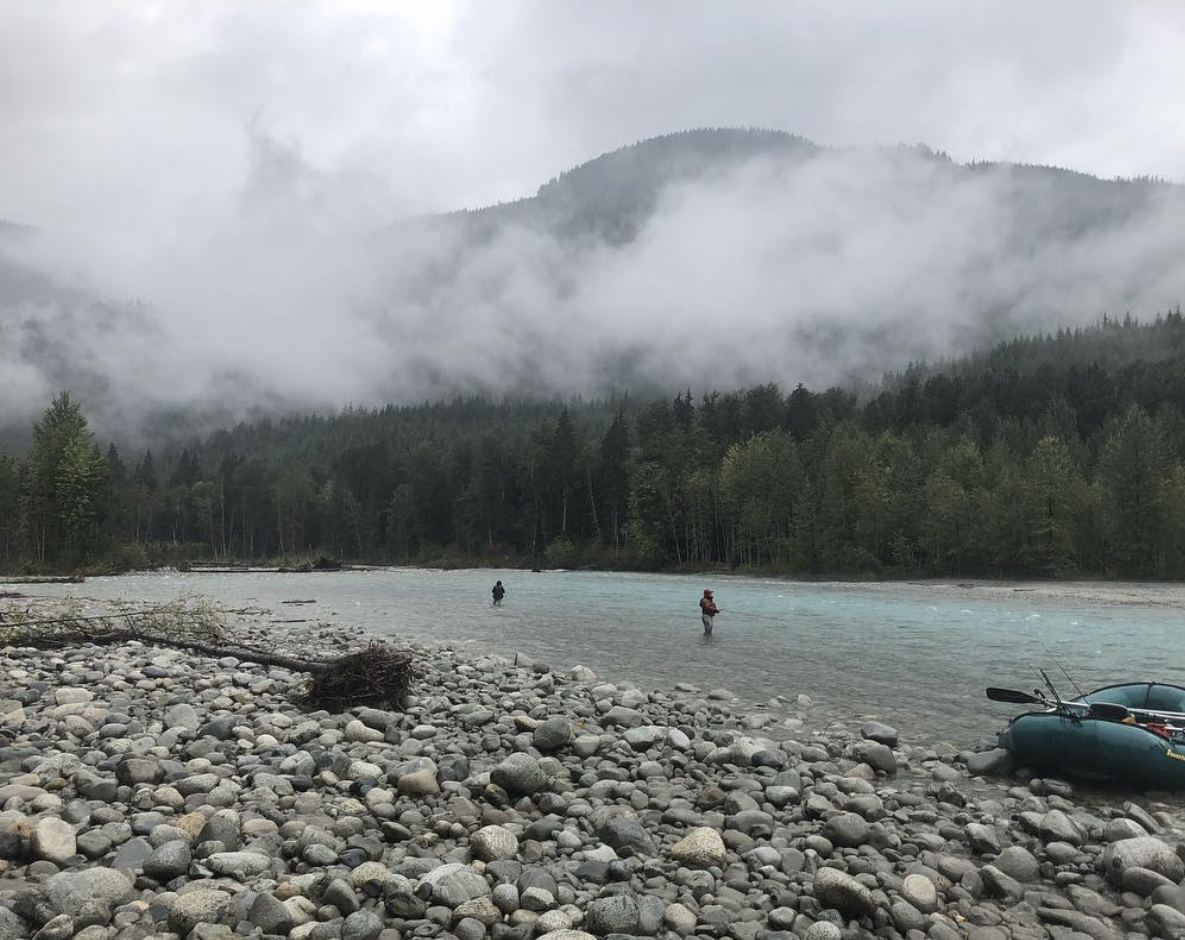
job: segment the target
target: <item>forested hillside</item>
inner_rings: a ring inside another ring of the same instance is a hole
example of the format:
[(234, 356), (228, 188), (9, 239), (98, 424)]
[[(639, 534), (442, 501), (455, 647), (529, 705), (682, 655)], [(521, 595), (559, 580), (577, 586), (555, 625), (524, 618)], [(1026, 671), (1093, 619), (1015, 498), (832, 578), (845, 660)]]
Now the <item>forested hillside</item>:
[(178, 240), (76, 242), (65, 233), (0, 224), (0, 364), (4, 377), (0, 443), (21, 442), (56, 388), (71, 387), (98, 433), (158, 448), (241, 421), (262, 417), (475, 396), (487, 399), (603, 397), (625, 388), (637, 396), (709, 383), (723, 392), (770, 380), (819, 388), (870, 380), (907, 362), (958, 356), (1024, 333), (1085, 325), (1104, 313), (1148, 315), (1185, 294), (1185, 187), (1144, 179), (1103, 179), (1054, 167), (958, 162), (922, 146), (825, 147), (777, 130), (712, 127), (641, 140), (558, 173), (526, 198), (487, 207), (405, 219), (341, 218), (342, 191), (314, 199), (318, 177), (290, 179), (280, 171), (298, 156), (256, 134), (243, 193), (213, 230), (179, 223)]
[(176, 452), (144, 452), (129, 459), (89, 433), (82, 403), (61, 394), (36, 424), (27, 454), (0, 458), (0, 563), (35, 570), (190, 559), (242, 560), (323, 555), (352, 561), (670, 568), (719, 566), (805, 575), (948, 575), (1185, 577), (1185, 322), (1177, 309), (1149, 324), (1109, 320), (1093, 328), (1020, 339), (933, 373), (919, 366), (864, 402), (848, 391), (755, 386), (739, 392), (686, 392), (662, 399), (549, 402), (466, 400), (243, 425)]

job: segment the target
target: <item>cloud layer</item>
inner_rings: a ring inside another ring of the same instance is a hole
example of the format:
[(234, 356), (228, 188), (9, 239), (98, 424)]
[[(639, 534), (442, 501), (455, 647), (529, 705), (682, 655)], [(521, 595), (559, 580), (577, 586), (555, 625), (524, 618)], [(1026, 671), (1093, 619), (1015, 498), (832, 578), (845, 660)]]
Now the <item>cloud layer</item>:
[[(763, 380), (816, 385), (970, 347), (1001, 327), (1089, 322), (1106, 310), (1148, 316), (1182, 299), (1180, 199), (1168, 190), (1122, 199), (1125, 214), (1079, 230), (1059, 230), (1064, 210), (1084, 211), (1079, 199), (1050, 189), (1048, 205), (1017, 210), (1015, 174), (963, 170), (908, 150), (839, 149), (801, 166), (758, 160), (723, 176), (671, 186), (634, 242), (618, 247), (559, 238), (536, 226), (507, 226), (475, 247), (449, 226), (385, 225), (417, 215), (516, 198), (595, 154), (666, 131), (698, 126), (774, 126), (834, 145), (921, 140), (955, 156), (1065, 165), (1101, 175), (1185, 177), (1185, 126), (1175, 119), (1177, 89), (1185, 85), (1185, 11), (1171, 2), (911, 3), (771, 3), (637, 3), (515, 2), (499, 4), (349, 2), (153, 3), (0, 0), (0, 217), (35, 225), (37, 233), (0, 238), (0, 419), (25, 421), (72, 374), (85, 395), (110, 402), (99, 421), (113, 425), (160, 407), (204, 403), (230, 417), (263, 408), (322, 408), (467, 391), (587, 391), (644, 379), (702, 389)], [(53, 291), (15, 290), (32, 276), (54, 283)]]

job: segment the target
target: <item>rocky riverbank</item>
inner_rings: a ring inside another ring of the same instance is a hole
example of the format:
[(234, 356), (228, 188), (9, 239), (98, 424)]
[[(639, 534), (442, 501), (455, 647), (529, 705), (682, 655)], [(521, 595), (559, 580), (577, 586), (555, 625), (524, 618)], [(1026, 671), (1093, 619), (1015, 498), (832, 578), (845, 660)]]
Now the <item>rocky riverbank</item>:
[[(424, 678), (403, 711), (306, 712), (292, 704), (305, 680), (298, 672), (132, 644), (55, 650), (0, 649), (0, 940), (210, 940), (237, 935), (313, 940), (397, 940), (404, 937), (509, 940), (572, 940), (619, 935), (782, 940), (831, 940), (868, 935), (911, 940), (1116, 940), (1146, 936), (1185, 938), (1185, 853), (1177, 800), (1080, 799), (1066, 783), (1020, 775), (990, 778), (972, 774), (1008, 769), (996, 754), (902, 744), (887, 726), (846, 727), (782, 709), (742, 710), (729, 693), (683, 686), (661, 693), (603, 681), (585, 670), (423, 649)], [(292, 652), (354, 649), (365, 638), (325, 627), (270, 627), (265, 640)]]

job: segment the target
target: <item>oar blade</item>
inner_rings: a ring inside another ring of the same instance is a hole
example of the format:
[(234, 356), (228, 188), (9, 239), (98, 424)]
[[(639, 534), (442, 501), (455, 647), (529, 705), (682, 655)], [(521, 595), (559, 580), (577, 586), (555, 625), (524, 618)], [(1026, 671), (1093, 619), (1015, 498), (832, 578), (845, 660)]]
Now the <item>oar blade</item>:
[(987, 697), (994, 701), (1016, 704), (1043, 704), (1042, 700), (1028, 693), (1017, 690), (989, 687), (986, 691)]

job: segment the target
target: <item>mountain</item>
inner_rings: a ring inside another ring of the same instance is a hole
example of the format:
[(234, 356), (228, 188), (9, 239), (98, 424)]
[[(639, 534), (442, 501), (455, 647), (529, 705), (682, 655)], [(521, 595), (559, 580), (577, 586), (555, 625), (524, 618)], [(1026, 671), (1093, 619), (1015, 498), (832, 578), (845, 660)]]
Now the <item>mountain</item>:
[(649, 139), (595, 158), (541, 185), (533, 196), (503, 204), (403, 220), (376, 231), (342, 232), (306, 206), (269, 225), (245, 215), (238, 230), (211, 232), (189, 256), (163, 257), (131, 276), (119, 302), (100, 289), (83, 290), (72, 266), (26, 249), (42, 236), (0, 228), (0, 362), (9, 370), (7, 419), (26, 423), (61, 386), (79, 391), (98, 428), (127, 430), (149, 420), (182, 431), (186, 423), (171, 416), (200, 411), (204, 430), (210, 421), (467, 395), (545, 396), (739, 388), (770, 380), (784, 386), (868, 382), (914, 362), (962, 356), (1013, 336), (1095, 323), (1105, 314), (1149, 319), (1181, 302), (1185, 280), (1185, 188), (1153, 179), (1103, 180), (1063, 168), (998, 163), (960, 164), (924, 146), (829, 148), (778, 130), (700, 129)]

